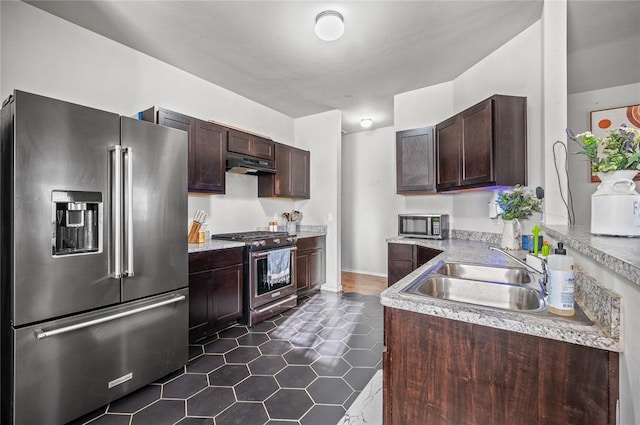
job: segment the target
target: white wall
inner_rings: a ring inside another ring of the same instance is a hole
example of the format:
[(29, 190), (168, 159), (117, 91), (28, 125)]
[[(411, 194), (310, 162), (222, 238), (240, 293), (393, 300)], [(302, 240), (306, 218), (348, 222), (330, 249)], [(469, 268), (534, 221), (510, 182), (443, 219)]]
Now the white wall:
[[(1, 70), (0, 91), (3, 100), (15, 89), (28, 91), (126, 115), (132, 115), (153, 105), (158, 105), (202, 119), (212, 119), (269, 136), (283, 143), (294, 144), (294, 120), (289, 117), (150, 57), (21, 2), (1, 1)], [(257, 198), (257, 177), (227, 173), (227, 195), (189, 195), (189, 214), (198, 209), (209, 211), (212, 232), (222, 232), (255, 229), (256, 226), (266, 226), (273, 215), (292, 209), (294, 202), (287, 200), (265, 200)]]
[(387, 260), (386, 249), (378, 249), (386, 246), (384, 239), (397, 233), (397, 209), (393, 202), (386, 201), (394, 198), (396, 189), (395, 170), (395, 127), (386, 127), (374, 130), (344, 135), (342, 139), (342, 206), (341, 210), (342, 228), (342, 270), (387, 276)]
[(326, 253), (326, 284), (322, 286), (322, 290), (341, 291), (341, 250), (340, 241), (341, 227), (340, 204), (341, 170), (341, 127), (342, 115), (340, 111), (335, 110), (327, 112), (296, 119), (295, 124), (295, 137), (297, 146), (303, 149), (311, 151), (311, 179), (310, 183), (311, 199), (296, 201), (295, 208), (303, 213), (302, 224), (327, 224)]
[[(578, 134), (590, 129), (590, 112), (592, 111), (636, 104), (640, 104), (640, 82), (633, 84), (573, 94), (568, 96), (568, 127)], [(573, 195), (576, 223), (580, 225), (590, 225), (591, 211), (590, 196), (596, 190), (597, 184), (590, 181), (590, 167), (587, 158), (583, 155), (569, 155), (569, 162), (570, 188)], [(575, 142), (569, 142), (568, 148), (570, 153), (579, 151), (580, 147)], [(640, 81), (640, 71), (638, 77)]]
[[(501, 233), (502, 229), (501, 221), (488, 218), (488, 203), (495, 192), (488, 190), (481, 190), (452, 194), (402, 196), (395, 194), (395, 131), (433, 125), (494, 94), (527, 96), (528, 140), (528, 185), (534, 187), (542, 184), (543, 166), (539, 159), (543, 151), (542, 136), (542, 25), (537, 22), (472, 67), (453, 81), (399, 94), (394, 97), (395, 122), (393, 131), (385, 129), (344, 136), (343, 161), (345, 207), (342, 214), (360, 218), (351, 222), (351, 228), (343, 230), (354, 235), (367, 235), (366, 255), (370, 261), (357, 252), (359, 247), (346, 242), (348, 238), (345, 233), (343, 251), (343, 268), (377, 274), (386, 274), (386, 238), (397, 234), (397, 213), (429, 212), (450, 214), (451, 226), (456, 229)], [(366, 189), (369, 196), (355, 196), (347, 207), (346, 194), (363, 190), (361, 182), (375, 182), (381, 172), (391, 180), (377, 188)], [(379, 209), (383, 210), (387, 221), (374, 223), (367, 218)], [(541, 217), (537, 215), (522, 225), (527, 232)], [(348, 175), (350, 164), (356, 164), (357, 175)], [(373, 164), (369, 167), (358, 164), (365, 159)], [(370, 148), (373, 143), (386, 154)]]

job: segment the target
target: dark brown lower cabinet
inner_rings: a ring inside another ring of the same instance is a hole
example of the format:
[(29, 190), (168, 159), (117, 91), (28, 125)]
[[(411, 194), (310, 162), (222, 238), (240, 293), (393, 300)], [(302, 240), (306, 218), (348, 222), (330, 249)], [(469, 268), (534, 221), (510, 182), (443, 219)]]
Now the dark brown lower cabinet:
[(393, 285), (413, 271), (441, 253), (442, 251), (418, 245), (407, 244), (389, 243), (388, 246), (388, 286)]
[(236, 322), (243, 316), (243, 247), (225, 249), (193, 253), (189, 254), (189, 341), (193, 342), (212, 335), (219, 330)]
[(611, 352), (523, 334), (391, 308), (385, 308), (385, 341), (383, 389), (384, 425), (512, 425), (558, 425), (615, 424), (616, 402), (618, 398), (618, 353)]
[(326, 270), (326, 236), (317, 236), (319, 237), (302, 238), (297, 241), (296, 264), (296, 282), (298, 295), (303, 295), (313, 290), (318, 289), (321, 284), (325, 282)]

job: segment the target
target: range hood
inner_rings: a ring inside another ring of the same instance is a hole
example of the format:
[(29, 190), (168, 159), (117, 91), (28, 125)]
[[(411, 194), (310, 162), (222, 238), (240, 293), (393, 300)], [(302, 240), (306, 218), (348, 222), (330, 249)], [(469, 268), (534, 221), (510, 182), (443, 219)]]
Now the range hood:
[(234, 173), (243, 174), (259, 175), (264, 174), (272, 174), (276, 173), (276, 169), (274, 167), (274, 161), (266, 159), (231, 153), (227, 153), (226, 158), (226, 171)]

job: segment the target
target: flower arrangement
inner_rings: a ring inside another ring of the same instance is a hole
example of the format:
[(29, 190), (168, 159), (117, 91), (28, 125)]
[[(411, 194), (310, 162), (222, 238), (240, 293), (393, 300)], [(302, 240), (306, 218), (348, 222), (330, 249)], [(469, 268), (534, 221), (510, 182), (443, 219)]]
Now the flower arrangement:
[(525, 219), (531, 216), (535, 212), (541, 212), (542, 202), (541, 200), (535, 197), (533, 191), (521, 186), (515, 186), (512, 191), (503, 191), (499, 193), (496, 202), (502, 211), (501, 213), (503, 220)]
[(610, 131), (601, 140), (588, 131), (577, 135), (567, 128), (567, 134), (570, 140), (575, 142), (582, 147), (582, 151), (576, 152), (588, 157), (590, 161), (592, 172), (608, 172), (620, 170), (640, 170), (640, 130), (623, 125), (614, 130)]

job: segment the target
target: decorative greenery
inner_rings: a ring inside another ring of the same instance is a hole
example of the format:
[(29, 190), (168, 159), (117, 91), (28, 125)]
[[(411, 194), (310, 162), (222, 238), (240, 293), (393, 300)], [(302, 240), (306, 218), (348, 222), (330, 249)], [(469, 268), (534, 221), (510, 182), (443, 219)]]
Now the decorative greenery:
[(620, 170), (640, 170), (640, 130), (623, 125), (618, 128), (607, 133), (605, 137), (600, 139), (595, 136), (589, 131), (576, 135), (569, 129), (567, 129), (568, 138), (581, 146), (582, 150), (577, 154), (582, 154), (588, 157), (591, 163), (591, 168), (593, 172), (608, 172)]
[(499, 193), (496, 202), (502, 211), (501, 215), (504, 220), (523, 219), (530, 217), (535, 212), (541, 212), (542, 203), (541, 200), (536, 198), (531, 190), (518, 185), (514, 187), (512, 191), (503, 191)]

